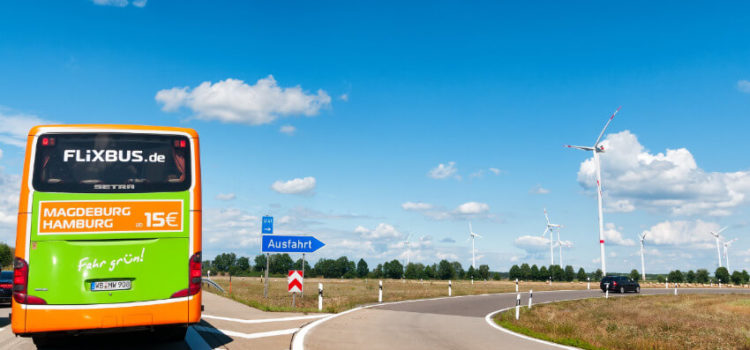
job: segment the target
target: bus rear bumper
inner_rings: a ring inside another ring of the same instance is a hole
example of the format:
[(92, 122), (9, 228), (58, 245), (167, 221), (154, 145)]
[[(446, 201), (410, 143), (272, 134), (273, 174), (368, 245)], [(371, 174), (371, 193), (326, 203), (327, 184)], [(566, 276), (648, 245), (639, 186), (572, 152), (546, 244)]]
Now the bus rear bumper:
[(116, 331), (120, 329), (129, 329), (146, 328), (162, 325), (185, 325), (200, 322), (201, 293), (190, 297), (142, 302), (114, 304), (80, 305), (21, 305), (13, 302), (13, 316), (11, 321), (13, 332), (18, 335), (27, 336), (35, 334), (55, 332), (83, 332)]

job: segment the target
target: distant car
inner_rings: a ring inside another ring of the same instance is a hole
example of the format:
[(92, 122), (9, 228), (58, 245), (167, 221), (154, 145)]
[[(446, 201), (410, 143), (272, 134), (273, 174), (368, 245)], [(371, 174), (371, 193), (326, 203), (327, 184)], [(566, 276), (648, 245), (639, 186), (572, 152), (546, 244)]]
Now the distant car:
[(600, 287), (603, 292), (606, 290), (615, 291), (622, 293), (630, 291), (640, 293), (640, 286), (638, 282), (631, 279), (627, 277), (621, 276), (607, 276), (602, 279), (600, 283)]
[(0, 274), (0, 303), (5, 304), (9, 304), (11, 303), (13, 283), (13, 271), (2, 271)]

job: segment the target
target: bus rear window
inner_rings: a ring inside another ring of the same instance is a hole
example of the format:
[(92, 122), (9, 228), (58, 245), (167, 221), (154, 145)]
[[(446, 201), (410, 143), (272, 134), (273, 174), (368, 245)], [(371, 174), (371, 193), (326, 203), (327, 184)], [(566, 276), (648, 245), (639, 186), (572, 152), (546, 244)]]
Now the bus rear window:
[(35, 190), (45, 192), (100, 193), (128, 193), (185, 191), (190, 188), (191, 182), (190, 146), (189, 139), (185, 136), (112, 133), (99, 133), (95, 134), (46, 134), (38, 136), (33, 173), (33, 186)]

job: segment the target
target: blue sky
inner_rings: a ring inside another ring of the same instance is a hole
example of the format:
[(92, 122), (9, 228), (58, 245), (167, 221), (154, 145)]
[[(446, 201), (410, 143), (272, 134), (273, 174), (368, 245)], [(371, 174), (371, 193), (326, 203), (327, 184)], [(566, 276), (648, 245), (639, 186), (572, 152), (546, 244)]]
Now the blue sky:
[(564, 263), (591, 269), (598, 266), (596, 201), (585, 163), (590, 154), (562, 148), (565, 143), (591, 145), (614, 108), (624, 106), (608, 130), (602, 168), (604, 176), (609, 270), (624, 271), (640, 267), (634, 235), (647, 230), (647, 271), (717, 267), (715, 245), (706, 231), (728, 226), (726, 238), (740, 238), (729, 250), (731, 268), (750, 268), (750, 237), (746, 236), (750, 175), (745, 155), (750, 101), (750, 30), (745, 21), (746, 3), (690, 5), (681, 2), (475, 3), (444, 2), (360, 4), (347, 2), (240, 3), (228, 1), (79, 1), (3, 2), (0, 21), (0, 239), (12, 241), (23, 148), (15, 145), (28, 127), (39, 122), (152, 124), (193, 127), (201, 134), (206, 217), (204, 246), (207, 258), (223, 251), (255, 256), (261, 214), (275, 215), (279, 232), (313, 234), (329, 244), (313, 257), (365, 257), (371, 264), (394, 258), (433, 263), (443, 257), (471, 265), (468, 221), (484, 238), (476, 242), (479, 262), (501, 271), (519, 262), (549, 263), (548, 249), (538, 237), (544, 231), (544, 207), (555, 222), (565, 225), (560, 237), (574, 246), (563, 250)]

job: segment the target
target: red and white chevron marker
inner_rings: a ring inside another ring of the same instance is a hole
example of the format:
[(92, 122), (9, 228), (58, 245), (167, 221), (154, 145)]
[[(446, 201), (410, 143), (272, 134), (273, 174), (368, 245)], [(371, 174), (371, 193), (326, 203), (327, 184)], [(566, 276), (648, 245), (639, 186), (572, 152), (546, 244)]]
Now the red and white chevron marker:
[(293, 293), (301, 293), (303, 289), (303, 272), (300, 270), (288, 270), (288, 292)]

